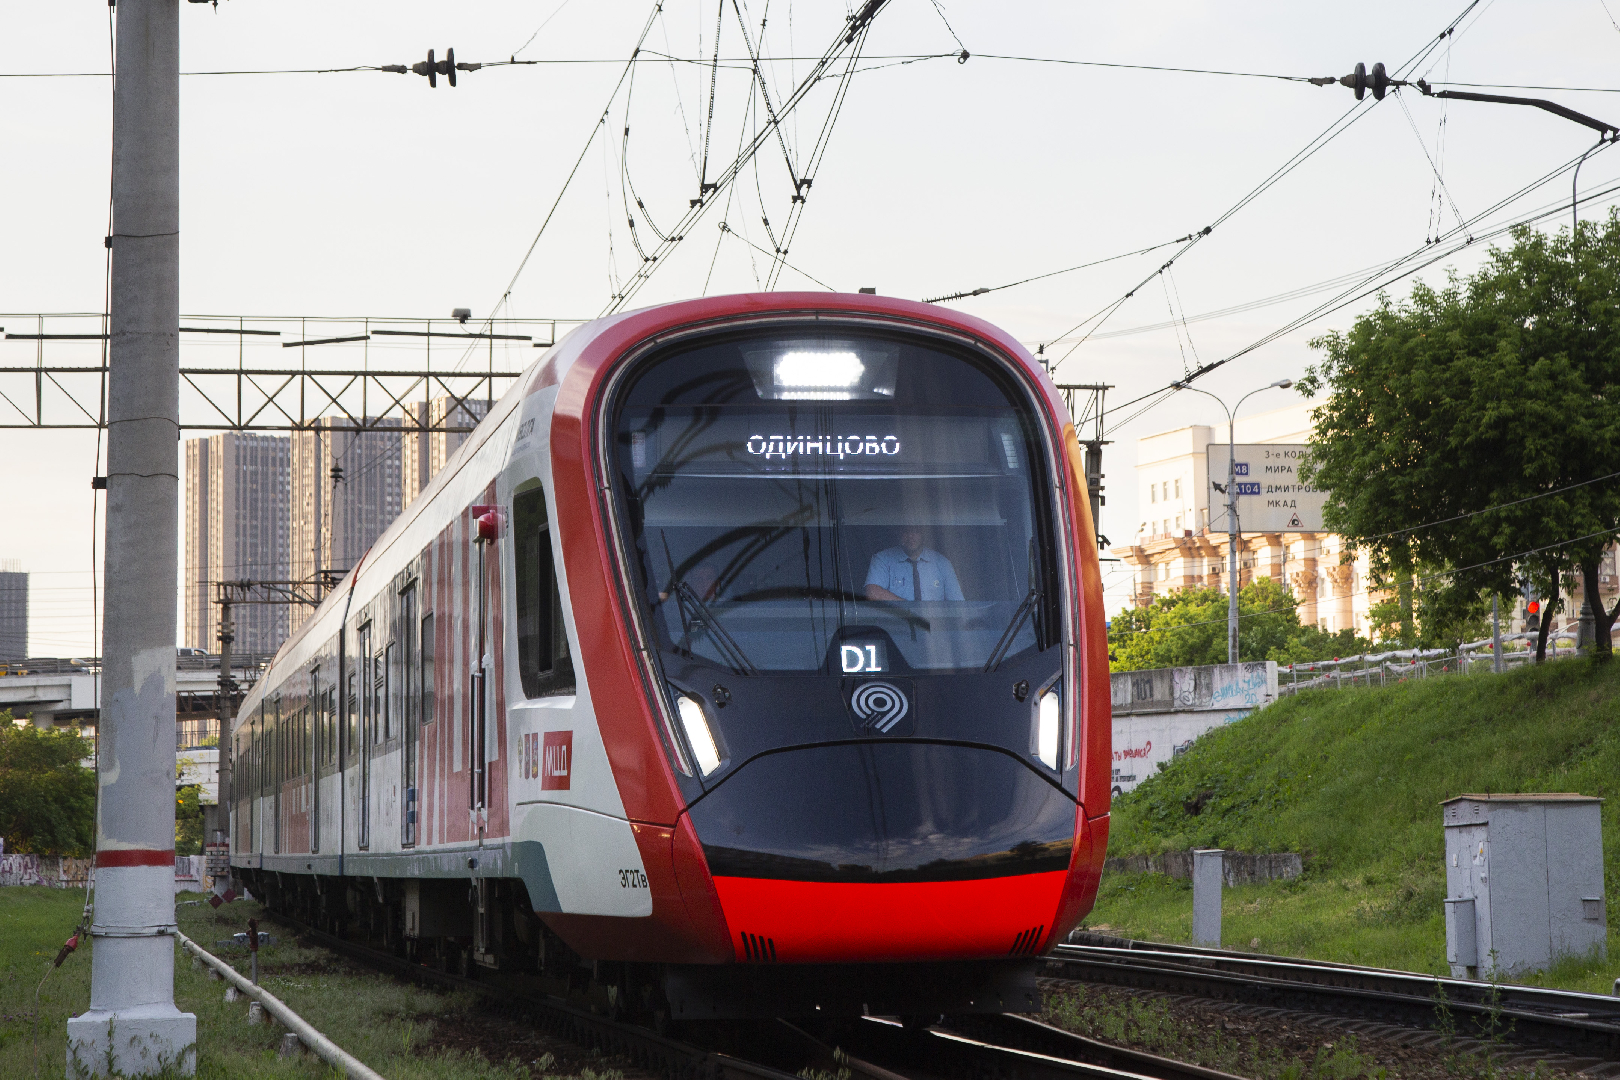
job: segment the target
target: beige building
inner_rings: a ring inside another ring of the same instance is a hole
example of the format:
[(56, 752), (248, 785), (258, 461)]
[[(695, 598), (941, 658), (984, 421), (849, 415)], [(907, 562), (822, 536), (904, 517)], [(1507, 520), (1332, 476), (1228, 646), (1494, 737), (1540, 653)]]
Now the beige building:
[[(1211, 489), (1206, 456), (1210, 443), (1228, 443), (1225, 424), (1189, 426), (1147, 436), (1138, 441), (1137, 477), (1141, 519), (1132, 544), (1111, 549), (1135, 570), (1135, 603), (1146, 607), (1154, 596), (1194, 587), (1226, 588), (1228, 538), (1223, 495)], [(1240, 588), (1259, 576), (1283, 582), (1300, 601), (1300, 621), (1334, 632), (1351, 627), (1359, 636), (1370, 637), (1367, 610), (1384, 595), (1370, 592), (1368, 558), (1364, 553), (1345, 562), (1343, 538), (1330, 532), (1242, 533), (1239, 543)], [(1240, 444), (1301, 444), (1309, 441), (1311, 403), (1303, 402), (1277, 411), (1238, 418), (1234, 440)], [(1600, 599), (1611, 609), (1620, 595), (1616, 548), (1611, 548), (1600, 565)], [(1555, 630), (1574, 630), (1584, 603), (1584, 584), (1578, 581), (1553, 621)], [(1521, 633), (1527, 628), (1523, 599), (1501, 611), (1503, 634)]]
[[(184, 645), (217, 653), (218, 610), (213, 601), (213, 584), (225, 580), (285, 580), (288, 575), (289, 440), (284, 437), (245, 434), (230, 432), (185, 442), (186, 490), (184, 553)], [(274, 652), (289, 633), (286, 609), (271, 605), (245, 605), (235, 612), (234, 651), (257, 654)]]
[[(290, 557), (291, 578), (311, 581), (319, 571), (347, 572), (401, 511), (401, 463), (403, 438), (398, 418), (376, 419), (369, 430), (355, 432), (347, 419), (327, 418), (316, 422), (310, 429), (294, 433), (291, 440)], [(313, 612), (300, 606), (291, 613), (293, 630)], [(333, 466), (341, 468), (341, 476), (334, 481)]]
[[(409, 506), (471, 432), (413, 432), (408, 430), (402, 435), (401, 466), (401, 508)], [(458, 401), (447, 396), (424, 402), (406, 403), (406, 429), (415, 424), (437, 427), (473, 427), (487, 415), (491, 403), (485, 399)]]
[[(1210, 443), (1228, 443), (1227, 425), (1192, 425), (1140, 438), (1136, 470), (1141, 520), (1132, 543), (1111, 550), (1135, 570), (1135, 602), (1144, 607), (1156, 596), (1186, 588), (1227, 586), (1229, 547), (1224, 496), (1212, 490), (1205, 457)], [(1368, 566), (1365, 554), (1343, 562), (1344, 543), (1338, 535), (1324, 532), (1242, 533), (1238, 543), (1240, 588), (1259, 576), (1283, 582), (1300, 601), (1300, 620), (1333, 633), (1349, 627), (1364, 637), (1368, 632)], [(1310, 435), (1309, 402), (1238, 419), (1235, 434), (1237, 443), (1258, 444), (1306, 443)]]

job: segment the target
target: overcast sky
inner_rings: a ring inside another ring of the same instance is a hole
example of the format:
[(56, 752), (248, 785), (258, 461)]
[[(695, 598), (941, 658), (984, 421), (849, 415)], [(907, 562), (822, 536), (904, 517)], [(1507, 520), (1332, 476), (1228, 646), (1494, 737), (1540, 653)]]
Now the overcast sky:
[[(626, 0), (453, 3), (226, 0), (217, 7), (182, 4), (182, 69), (191, 72), (396, 65), (454, 46), (458, 60), (605, 61), (500, 67), (462, 74), (455, 89), (385, 72), (188, 76), (182, 80), (182, 311), (189, 314), (445, 316), (458, 305), (489, 315), (578, 160), (578, 171), (501, 315), (573, 318), (595, 316), (639, 265), (623, 204), (624, 126), (640, 236), (678, 219), (696, 193), (710, 99), (707, 65), (646, 61), (608, 103), (652, 6)], [(1355, 105), (1349, 89), (1276, 79), (1041, 63), (1001, 56), (1303, 76), (1343, 75), (1359, 61), (1397, 66), (1423, 50), (1466, 7), (1466, 0), (1355, 3), (983, 3), (892, 0), (876, 19), (810, 192), (779, 288), (858, 287), (913, 299), (994, 286), (1163, 243), (1210, 225)], [(1448, 230), (1590, 147), (1595, 133), (1537, 110), (1424, 99), (1413, 91), (1375, 104), (1369, 96), (1350, 126), (1185, 254), (1168, 274), (1152, 275), (1174, 246), (954, 303), (1061, 357), (1060, 381), (1113, 383), (1112, 404), (1164, 386), (1189, 367), (1238, 352), (1333, 294), (1320, 291), (1206, 320), (1195, 317), (1288, 294), (1425, 247), (1437, 211)], [(101, 311), (111, 114), (107, 78), (0, 78), (0, 313)], [(0, 431), (7, 476), (0, 553), (35, 573), (31, 651), (46, 655), (90, 654), (93, 434)], [(1495, 91), (1547, 97), (1604, 119), (1620, 119), (1620, 0), (1484, 0), (1414, 73), (1436, 82), (1608, 88)], [(636, 296), (635, 305), (761, 287), (770, 249), (792, 206), (783, 150), (772, 140)], [(0, 6), (0, 75), (108, 70), (107, 7), (100, 0)], [(1134, 439), (1157, 430), (1217, 420), (1209, 399), (1183, 393), (1141, 415), (1114, 413), (1102, 531), (1121, 542), (1135, 531)], [(721, 33), (708, 173), (724, 168), (758, 119), (742, 39), (728, 4)], [(841, 30), (844, 5), (755, 0), (743, 7), (755, 45), (771, 57), (816, 57)], [(1230, 400), (1310, 364), (1309, 336), (1348, 324), (1364, 300), (1247, 354), (1199, 383)], [(643, 49), (688, 60), (713, 56), (715, 5), (666, 0)], [(838, 86), (827, 79), (782, 126), (789, 152), (808, 160)], [(1079, 347), (1051, 341), (1154, 275)], [(1614, 184), (1620, 153), (1593, 155), (1580, 174), (1583, 193)], [(773, 101), (786, 97), (808, 59), (766, 64)], [(1524, 211), (1569, 198), (1568, 175), (1509, 208)], [(1429, 282), (1475, 265), (1481, 244), (1423, 272)], [(0, 367), (33, 362), (34, 345), (0, 341)], [(1110, 610), (1124, 603), (1126, 574), (1113, 574)], [(967, 50), (971, 59), (885, 60)]]

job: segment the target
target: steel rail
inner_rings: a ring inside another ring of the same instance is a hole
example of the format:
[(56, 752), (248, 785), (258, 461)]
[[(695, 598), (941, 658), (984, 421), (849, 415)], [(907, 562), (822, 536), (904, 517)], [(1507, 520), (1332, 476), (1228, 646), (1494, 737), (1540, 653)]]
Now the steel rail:
[(1464, 980), (1392, 970), (1087, 935), (1113, 944), (1061, 945), (1045, 958), (1045, 977), (1158, 991), (1294, 1010), (1354, 1016), (1421, 1028), (1437, 1027), (1441, 1005), (1455, 1018), (1460, 1032), (1464, 1023), (1507, 1040), (1620, 1061), (1620, 999), (1594, 994)]
[[(1149, 1080), (1239, 1080), (1228, 1074), (1099, 1043), (1011, 1014), (948, 1019), (942, 1026), (910, 1030), (891, 1020), (869, 1017), (853, 1023), (834, 1025), (823, 1041), (834, 1041), (852, 1055), (903, 1075), (915, 1072), (940, 1077), (993, 1077), (997, 1080)], [(1129, 1070), (1100, 1063), (1105, 1058), (1130, 1066)]]
[[(1229, 1074), (1103, 1043), (1012, 1014), (953, 1018), (938, 1029), (908, 1030), (893, 1022), (871, 1017), (848, 1023), (833, 1022), (824, 1032), (804, 1032), (791, 1026), (774, 1028), (767, 1038), (778, 1050), (795, 1036), (824, 1042), (828, 1036), (847, 1054), (846, 1066), (864, 1080), (906, 1080), (894, 1070), (919, 1070), (946, 1077), (985, 1077), (1006, 1080), (1239, 1080)], [(696, 1080), (799, 1080), (792, 1072), (738, 1056), (671, 1039), (648, 1029), (578, 1009), (541, 994), (446, 973), (338, 937), (278, 912), (266, 914), (334, 952), (418, 981), (473, 991), (531, 1011), (554, 1036), (629, 1058), (638, 1065), (674, 1077)], [(831, 1058), (830, 1042), (822, 1056)]]
[(549, 1033), (576, 1044), (623, 1056), (642, 1068), (681, 1080), (800, 1080), (794, 1074), (668, 1038), (647, 1028), (591, 1013), (544, 995), (443, 972), (338, 937), (268, 908), (265, 915), (286, 925), (329, 950), (416, 981), (474, 992), (529, 1011)]

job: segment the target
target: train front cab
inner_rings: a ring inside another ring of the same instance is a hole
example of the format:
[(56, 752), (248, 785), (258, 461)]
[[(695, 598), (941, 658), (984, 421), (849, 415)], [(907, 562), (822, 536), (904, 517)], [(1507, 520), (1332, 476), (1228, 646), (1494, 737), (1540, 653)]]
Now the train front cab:
[(616, 543), (627, 615), (642, 646), (643, 677), (684, 807), (675, 836), (700, 849), (711, 887), (686, 905), (718, 904), (737, 964), (672, 968), (665, 988), (676, 1016), (792, 1011), (782, 994), (866, 1012), (888, 997), (918, 1007), (919, 978), (944, 992), (926, 1011), (1034, 1008), (1031, 958), (1068, 931), (1090, 906), (1106, 837), (1106, 778), (1081, 728), (1101, 700), (1102, 750), (1107, 751), (1107, 695), (1094, 538), (1074, 441), (1049, 382), (1027, 361), (959, 331), (852, 314), (846, 318), (777, 319), (690, 336), (632, 358), (602, 384), (599, 408), (603, 509)]

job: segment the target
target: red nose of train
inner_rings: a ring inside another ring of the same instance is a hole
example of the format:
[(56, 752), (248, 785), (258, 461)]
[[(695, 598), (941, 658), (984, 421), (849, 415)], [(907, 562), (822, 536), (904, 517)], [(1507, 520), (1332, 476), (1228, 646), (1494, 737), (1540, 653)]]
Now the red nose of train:
[(985, 959), (1036, 954), (1066, 931), (1064, 901), (1091, 869), (1092, 836), (1074, 799), (1010, 754), (986, 748), (899, 741), (811, 747), (769, 755), (746, 765), (692, 806), (689, 814), (705, 852), (739, 962), (818, 963)]

